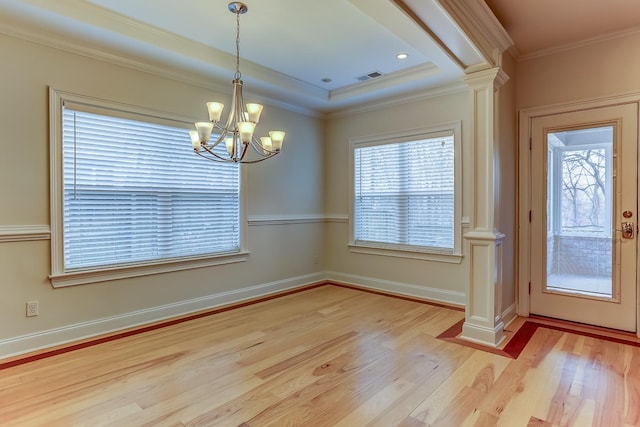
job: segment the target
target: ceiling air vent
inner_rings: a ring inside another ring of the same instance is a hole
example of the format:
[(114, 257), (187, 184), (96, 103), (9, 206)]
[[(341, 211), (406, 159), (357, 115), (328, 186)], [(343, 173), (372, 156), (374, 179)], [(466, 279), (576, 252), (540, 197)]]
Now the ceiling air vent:
[(383, 74), (382, 73), (378, 71), (374, 71), (365, 75), (357, 77), (357, 80), (361, 81), (365, 81), (383, 76)]

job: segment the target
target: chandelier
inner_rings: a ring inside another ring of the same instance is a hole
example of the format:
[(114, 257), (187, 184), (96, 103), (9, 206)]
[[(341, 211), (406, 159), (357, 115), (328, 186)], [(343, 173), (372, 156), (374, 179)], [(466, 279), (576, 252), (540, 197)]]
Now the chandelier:
[[(270, 131), (268, 136), (258, 139), (253, 135), (255, 128), (259, 121), (263, 106), (256, 103), (250, 103), (244, 104), (242, 89), (243, 84), (239, 64), (240, 22), (240, 15), (248, 12), (248, 8), (243, 2), (231, 2), (228, 6), (229, 11), (236, 14), (236, 69), (232, 83), (233, 87), (231, 105), (228, 117), (223, 127), (220, 121), (224, 105), (218, 102), (207, 102), (209, 120), (195, 123), (196, 131), (189, 131), (193, 147), (195, 153), (210, 160), (225, 162), (244, 163), (256, 163), (274, 156), (280, 152), (285, 134), (285, 132), (280, 130)], [(226, 155), (215, 149), (222, 143), (226, 148)], [(253, 154), (246, 157), (250, 147)]]

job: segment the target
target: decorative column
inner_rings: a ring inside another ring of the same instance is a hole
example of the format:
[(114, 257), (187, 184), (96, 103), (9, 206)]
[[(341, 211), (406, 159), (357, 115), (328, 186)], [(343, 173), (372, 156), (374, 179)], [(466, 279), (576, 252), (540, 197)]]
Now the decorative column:
[(495, 135), (497, 134), (497, 91), (509, 78), (499, 67), (468, 74), (464, 80), (470, 88), (471, 104), (473, 108), (472, 121), (472, 188), (472, 211), (471, 230), (464, 235), (465, 243), (465, 252), (469, 258), (469, 277), (467, 283), (467, 299), (463, 329), (461, 338), (466, 340), (493, 347), (498, 346), (504, 339), (504, 324), (501, 317), (502, 275), (502, 243), (505, 236), (496, 229), (496, 224), (499, 201), (498, 183), (499, 175), (498, 164), (495, 159), (496, 153)]

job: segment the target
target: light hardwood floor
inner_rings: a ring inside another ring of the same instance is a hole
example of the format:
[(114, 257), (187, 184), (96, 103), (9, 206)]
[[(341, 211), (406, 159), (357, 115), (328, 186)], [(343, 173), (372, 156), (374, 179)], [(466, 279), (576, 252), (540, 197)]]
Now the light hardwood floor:
[(461, 311), (331, 285), (327, 285), (18, 365), (0, 370), (0, 426), (349, 426), (529, 426), (564, 425), (610, 427), (640, 424), (640, 347), (542, 327), (537, 328), (517, 360), (437, 338), (443, 332), (465, 317)]

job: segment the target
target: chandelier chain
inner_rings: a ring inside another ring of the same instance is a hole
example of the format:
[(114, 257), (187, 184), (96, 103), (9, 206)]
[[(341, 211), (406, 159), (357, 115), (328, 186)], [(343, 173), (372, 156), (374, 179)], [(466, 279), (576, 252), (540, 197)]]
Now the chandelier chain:
[(239, 10), (236, 14), (236, 71), (234, 77), (236, 79), (241, 79), (240, 64), (239, 66), (240, 58), (240, 13)]

